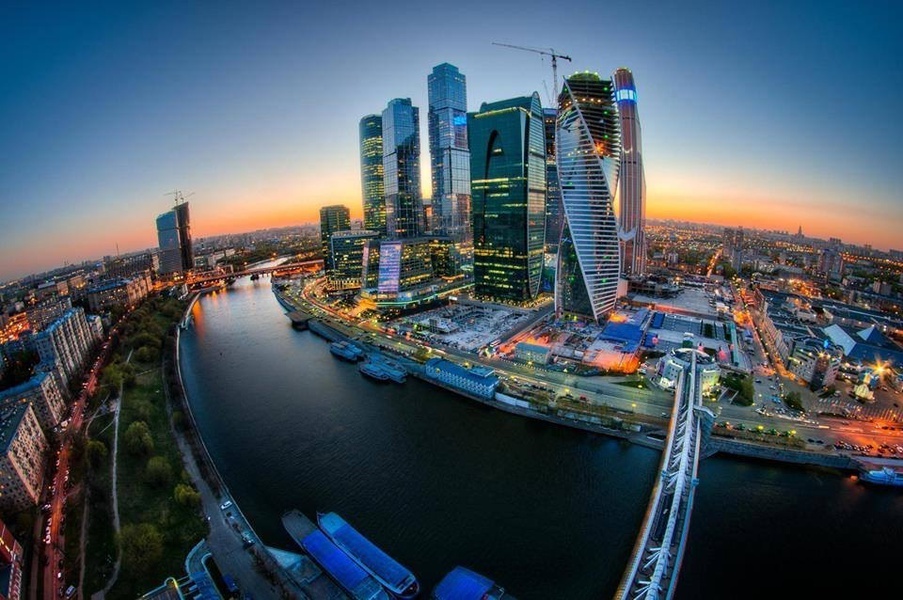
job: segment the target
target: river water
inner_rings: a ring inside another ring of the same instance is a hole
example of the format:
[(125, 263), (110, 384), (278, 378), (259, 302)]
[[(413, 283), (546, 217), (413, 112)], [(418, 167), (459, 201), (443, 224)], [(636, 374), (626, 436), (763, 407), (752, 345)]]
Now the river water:
[[(609, 598), (619, 581), (634, 542), (657, 472), (660, 453), (616, 440), (503, 413), (413, 379), (404, 384), (375, 384), (330, 354), (326, 342), (311, 333), (292, 330), (267, 281), (242, 279), (227, 291), (202, 297), (193, 309), (193, 324), (181, 337), (183, 377), (201, 433), (234, 498), (267, 544), (293, 550), (293, 543), (281, 527), (280, 514), (294, 507), (313, 517), (316, 512), (335, 511), (413, 571), (428, 590), (455, 565), (465, 565), (496, 580), (520, 600)], [(868, 488), (834, 472), (715, 457), (703, 462), (677, 598), (836, 597), (846, 582), (858, 585), (858, 598), (899, 587), (893, 582), (903, 545), (903, 495), (896, 490)]]

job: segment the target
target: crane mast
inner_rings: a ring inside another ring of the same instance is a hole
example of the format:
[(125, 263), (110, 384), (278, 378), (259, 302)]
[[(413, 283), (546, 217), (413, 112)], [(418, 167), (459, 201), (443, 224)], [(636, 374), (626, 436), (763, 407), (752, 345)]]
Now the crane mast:
[(553, 102), (557, 102), (558, 92), (557, 63), (558, 58), (572, 62), (571, 57), (566, 55), (556, 53), (553, 48), (537, 48), (513, 45), (502, 43), (492, 42), (493, 45), (531, 52), (551, 57), (551, 62), (553, 74), (553, 89), (555, 96)]

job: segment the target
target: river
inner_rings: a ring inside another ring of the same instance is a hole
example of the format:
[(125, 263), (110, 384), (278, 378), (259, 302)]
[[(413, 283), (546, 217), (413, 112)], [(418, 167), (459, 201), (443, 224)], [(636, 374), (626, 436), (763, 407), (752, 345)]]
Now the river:
[[(185, 384), (201, 433), (233, 496), (260, 536), (268, 545), (294, 549), (279, 520), (283, 511), (295, 507), (312, 516), (318, 511), (336, 511), (416, 573), (427, 590), (455, 565), (465, 565), (496, 580), (521, 600), (607, 598), (614, 592), (633, 545), (657, 472), (660, 453), (616, 440), (503, 413), (413, 379), (404, 384), (376, 384), (360, 376), (355, 366), (333, 358), (322, 338), (292, 329), (264, 279), (252, 282), (245, 277), (227, 291), (202, 296), (193, 309), (193, 325), (180, 337)], [(903, 495), (896, 490), (867, 488), (834, 472), (715, 457), (703, 462), (677, 598), (834, 597), (842, 582), (856, 582), (862, 595), (897, 587), (890, 582), (903, 534)]]

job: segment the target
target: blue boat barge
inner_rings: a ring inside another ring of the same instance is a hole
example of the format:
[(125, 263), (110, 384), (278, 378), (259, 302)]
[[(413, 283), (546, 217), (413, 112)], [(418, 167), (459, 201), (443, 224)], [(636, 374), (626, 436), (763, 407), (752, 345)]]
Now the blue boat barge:
[(344, 589), (356, 600), (389, 600), (389, 596), (383, 587), (369, 574), (353, 561), (340, 549), (320, 530), (315, 530), (303, 539), (301, 543), (302, 548)]
[(431, 600), (515, 600), (512, 596), (506, 594), (503, 588), (499, 587), (491, 580), (464, 567), (458, 566), (445, 576), (434, 589), (431, 595)]
[(363, 350), (351, 343), (343, 341), (338, 341), (330, 344), (330, 352), (334, 355), (350, 362), (356, 362), (363, 358), (364, 354)]
[(396, 597), (404, 599), (415, 598), (420, 590), (419, 583), (413, 574), (362, 535), (337, 514), (332, 512), (317, 515), (318, 525), (328, 538), (356, 563), (369, 573)]

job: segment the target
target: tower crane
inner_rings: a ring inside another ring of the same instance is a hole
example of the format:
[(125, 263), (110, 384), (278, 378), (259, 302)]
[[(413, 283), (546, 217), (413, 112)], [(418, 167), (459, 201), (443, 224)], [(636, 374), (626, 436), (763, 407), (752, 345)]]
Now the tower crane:
[(551, 61), (553, 74), (553, 89), (555, 96), (554, 102), (557, 102), (558, 90), (557, 67), (557, 59), (560, 58), (572, 62), (571, 57), (561, 54), (557, 54), (553, 48), (542, 48), (526, 47), (502, 43), (492, 42), (493, 45), (537, 53), (538, 54), (551, 57)]
[(177, 205), (183, 203), (186, 199), (194, 194), (194, 192), (190, 192), (184, 196), (180, 190), (174, 190), (163, 195), (169, 195), (174, 196), (174, 203)]

